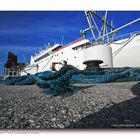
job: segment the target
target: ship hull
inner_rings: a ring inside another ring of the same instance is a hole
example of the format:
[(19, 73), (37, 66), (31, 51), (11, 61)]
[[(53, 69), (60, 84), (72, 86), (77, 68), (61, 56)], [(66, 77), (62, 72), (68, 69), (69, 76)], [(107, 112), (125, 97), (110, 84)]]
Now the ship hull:
[[(131, 39), (130, 37), (130, 43), (128, 37), (127, 39), (123, 39), (115, 42), (116, 43), (120, 43), (118, 44), (111, 44), (112, 51), (113, 63), (113, 67), (127, 67), (125, 66), (134, 67), (140, 67), (140, 35), (137, 35), (137, 36)], [(126, 46), (125, 43), (120, 44), (122, 43), (120, 42), (125, 42), (126, 40)], [(128, 39), (128, 43), (127, 41)]]

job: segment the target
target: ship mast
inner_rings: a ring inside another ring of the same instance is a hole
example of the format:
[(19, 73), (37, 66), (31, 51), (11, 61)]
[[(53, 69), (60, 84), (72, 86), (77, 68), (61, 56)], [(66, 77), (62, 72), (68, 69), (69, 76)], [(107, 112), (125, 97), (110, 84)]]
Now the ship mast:
[[(88, 22), (89, 26), (89, 28), (87, 28), (84, 30), (82, 30), (80, 31), (84, 38), (85, 37), (86, 39), (86, 33), (87, 31), (91, 31), (91, 32), (93, 39), (94, 43), (92, 44), (97, 44), (101, 43), (103, 44), (107, 42), (108, 41), (112, 41), (108, 39), (110, 38), (109, 36), (105, 36), (106, 33), (107, 35), (108, 31), (113, 31), (114, 29), (113, 24), (109, 23), (107, 20), (107, 11), (106, 11), (104, 16), (101, 16), (94, 11), (85, 11), (86, 18)], [(100, 38), (100, 40), (97, 39)]]
[(87, 31), (91, 31), (92, 36), (93, 40), (92, 46), (93, 44), (93, 46), (99, 44), (111, 44), (113, 42), (115, 34), (120, 30), (127, 27), (128, 26), (135, 23), (136, 22), (140, 21), (140, 18), (138, 18), (120, 27), (116, 29), (114, 28), (112, 20), (111, 23), (107, 21), (107, 16), (108, 12), (106, 11), (104, 15), (102, 16), (97, 13), (98, 12), (92, 11), (85, 11), (86, 18), (88, 22), (89, 26), (89, 27), (84, 30), (81, 30), (80, 32), (85, 39), (86, 37), (86, 33)]

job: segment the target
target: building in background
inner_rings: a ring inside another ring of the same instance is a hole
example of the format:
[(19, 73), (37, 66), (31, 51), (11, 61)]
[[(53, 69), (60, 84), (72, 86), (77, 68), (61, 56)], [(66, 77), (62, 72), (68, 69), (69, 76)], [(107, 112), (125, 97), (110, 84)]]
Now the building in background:
[(16, 55), (14, 53), (10, 52), (9, 51), (7, 61), (4, 65), (4, 78), (6, 78), (10, 76), (11, 77), (20, 76), (20, 72), (25, 66), (25, 64), (23, 63), (18, 63), (18, 59)]

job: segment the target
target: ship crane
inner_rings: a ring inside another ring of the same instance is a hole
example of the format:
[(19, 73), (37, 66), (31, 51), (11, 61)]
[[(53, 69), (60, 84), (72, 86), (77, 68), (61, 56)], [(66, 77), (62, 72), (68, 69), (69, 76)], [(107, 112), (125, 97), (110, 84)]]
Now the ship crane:
[[(86, 33), (87, 31), (91, 31), (92, 36), (94, 41), (94, 45), (97, 44), (101, 43), (100, 42), (104, 44), (105, 43), (108, 41), (111, 41), (113, 39), (112, 35), (108, 36), (103, 36), (108, 33), (109, 30), (110, 32), (114, 30), (114, 27), (112, 21), (110, 24), (107, 20), (107, 11), (106, 11), (104, 16), (100, 16), (100, 15), (93, 11), (85, 11), (86, 18), (88, 22), (89, 26), (89, 28), (84, 29), (86, 30), (81, 30), (80, 32), (85, 39), (86, 37)], [(98, 39), (99, 37), (100, 39), (100, 40)]]
[(139, 21), (140, 21), (140, 18), (137, 18), (137, 19), (130, 22), (116, 29), (115, 28), (113, 25), (113, 22), (109, 23), (107, 20), (107, 14), (108, 12), (106, 11), (104, 16), (99, 15), (97, 12), (93, 11), (85, 11), (85, 16), (86, 14), (87, 21), (89, 25), (89, 28), (83, 29), (85, 30), (81, 30), (80, 32), (85, 39), (86, 37), (86, 33), (87, 31), (91, 31), (92, 36), (94, 41), (92, 45), (103, 44), (111, 44), (113, 42), (115, 34), (122, 29), (126, 28), (126, 27), (131, 25)]

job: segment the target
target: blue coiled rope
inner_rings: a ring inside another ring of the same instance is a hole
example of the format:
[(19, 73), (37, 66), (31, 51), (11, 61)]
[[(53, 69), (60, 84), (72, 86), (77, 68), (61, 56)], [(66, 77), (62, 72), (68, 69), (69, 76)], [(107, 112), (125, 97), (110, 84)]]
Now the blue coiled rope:
[(66, 92), (72, 92), (72, 90), (69, 86), (71, 82), (87, 83), (88, 84), (105, 83), (119, 81), (136, 81), (140, 80), (140, 70), (128, 67), (116, 69), (114, 68), (110, 69), (106, 69), (92, 68), (94, 69), (89, 71), (87, 70), (81, 70), (81, 71), (74, 67), (70, 65), (66, 65), (68, 66), (65, 66), (55, 73), (53, 73), (49, 71), (41, 72), (34, 75), (29, 75), (18, 77), (8, 77), (8, 78), (4, 80), (0, 80), (0, 84), (11, 85), (37, 85), (42, 88), (45, 93), (54, 95), (57, 94), (62, 94)]

